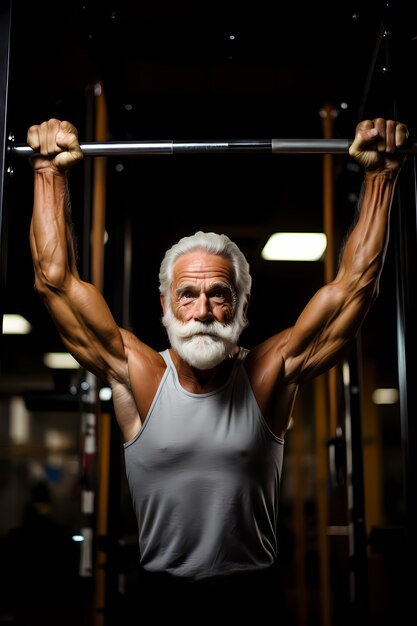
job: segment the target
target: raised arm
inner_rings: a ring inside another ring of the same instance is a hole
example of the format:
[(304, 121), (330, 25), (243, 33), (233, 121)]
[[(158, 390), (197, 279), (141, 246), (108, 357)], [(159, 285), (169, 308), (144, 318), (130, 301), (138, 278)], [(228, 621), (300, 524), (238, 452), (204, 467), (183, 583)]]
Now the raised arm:
[(69, 122), (52, 119), (28, 130), (27, 143), (40, 154), (31, 159), (34, 175), (34, 202), (30, 233), (30, 242), (35, 274), (35, 288), (42, 298), (58, 329), (66, 348), (84, 367), (104, 379), (115, 378), (126, 380), (127, 374), (125, 351), (121, 331), (116, 324), (100, 292), (92, 285), (81, 280), (77, 270), (75, 246), (72, 230), (68, 185), (68, 169), (82, 159), (83, 155), (79, 145), (76, 128)]
[(283, 353), (286, 381), (299, 384), (327, 370), (337, 362), (358, 331), (378, 292), (380, 275), (383, 267), (389, 236), (389, 220), (396, 182), (406, 156), (395, 150), (405, 144), (408, 137), (407, 127), (401, 123), (380, 118), (362, 122), (357, 126), (355, 138), (349, 150), (350, 154), (366, 170), (357, 220), (346, 242), (337, 274), (334, 280), (319, 290), (307, 305), (289, 334)]

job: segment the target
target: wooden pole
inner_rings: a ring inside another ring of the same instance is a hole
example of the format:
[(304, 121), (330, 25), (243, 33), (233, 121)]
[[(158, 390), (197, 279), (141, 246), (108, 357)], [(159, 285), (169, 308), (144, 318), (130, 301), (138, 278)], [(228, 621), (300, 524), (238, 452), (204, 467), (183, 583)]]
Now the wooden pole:
[[(318, 543), (320, 579), (320, 604), (321, 626), (330, 626), (332, 613), (330, 573), (329, 540), (328, 536), (329, 518), (328, 486), (329, 482), (329, 464), (328, 447), (329, 431), (335, 435), (337, 426), (337, 385), (336, 368), (333, 368), (326, 374), (315, 379), (315, 385), (316, 463), (317, 470), (316, 483)], [(324, 230), (327, 237), (327, 247), (325, 257), (325, 266), (324, 279), (326, 283), (334, 278), (335, 268), (334, 264), (333, 187), (333, 159), (331, 154), (324, 154), (323, 159), (323, 218)], [(323, 132), (325, 138), (329, 138), (333, 132), (333, 122), (335, 111), (331, 105), (325, 105), (322, 110)]]
[[(327, 245), (324, 263), (324, 279), (326, 283), (330, 282), (335, 277), (334, 214), (334, 179), (333, 154), (324, 154), (323, 159), (323, 219), (324, 229), (327, 239)], [(338, 422), (337, 379), (337, 365), (328, 371), (329, 405), (329, 417), (330, 423), (329, 428), (331, 436), (336, 436)], [(333, 133), (333, 121), (336, 113), (333, 106), (328, 104), (322, 109), (323, 133), (325, 139), (331, 138)]]
[[(104, 284), (104, 252), (106, 205), (106, 175), (107, 157), (96, 157), (94, 163), (92, 204), (93, 204), (91, 235), (91, 272), (93, 284), (102, 292)], [(108, 517), (111, 435), (111, 415), (97, 411), (97, 419), (98, 482), (97, 487), (96, 534), (98, 538), (105, 538), (108, 533)], [(94, 626), (104, 626), (105, 620), (107, 581), (107, 553), (105, 547), (98, 540), (96, 552), (95, 575), (95, 605)], [(105, 96), (101, 84), (96, 84), (95, 89), (95, 113), (96, 117), (95, 126), (95, 141), (102, 141), (106, 140), (108, 123)], [(101, 406), (98, 401), (97, 406)]]

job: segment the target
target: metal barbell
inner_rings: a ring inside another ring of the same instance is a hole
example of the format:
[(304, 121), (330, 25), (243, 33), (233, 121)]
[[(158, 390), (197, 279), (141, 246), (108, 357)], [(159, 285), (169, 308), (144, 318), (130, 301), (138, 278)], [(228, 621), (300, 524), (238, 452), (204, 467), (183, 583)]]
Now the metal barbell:
[[(156, 155), (229, 153), (260, 153), (283, 154), (347, 154), (353, 139), (284, 139), (227, 140), (191, 141), (161, 140), (153, 141), (124, 141), (90, 142), (79, 144), (85, 156), (103, 156)], [(30, 146), (23, 144), (12, 144), (8, 147), (12, 155), (28, 157), (36, 155)], [(411, 140), (406, 147), (401, 148), (400, 152), (417, 153), (417, 142)]]

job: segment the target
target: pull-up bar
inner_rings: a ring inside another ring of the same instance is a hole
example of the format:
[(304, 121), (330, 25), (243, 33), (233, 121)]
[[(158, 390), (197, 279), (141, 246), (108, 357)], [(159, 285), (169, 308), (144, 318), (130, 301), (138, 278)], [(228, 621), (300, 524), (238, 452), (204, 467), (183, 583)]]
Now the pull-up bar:
[[(79, 145), (86, 156), (150, 155), (210, 153), (253, 153), (292, 154), (347, 154), (353, 140), (347, 139), (271, 139), (267, 140), (230, 140), (188, 141), (165, 140), (149, 141), (132, 141), (120, 142), (116, 141), (83, 143)], [(29, 146), (22, 144), (16, 144), (9, 147), (13, 155), (29, 157), (37, 154)], [(401, 152), (417, 153), (417, 142), (410, 142), (408, 146), (402, 148)]]

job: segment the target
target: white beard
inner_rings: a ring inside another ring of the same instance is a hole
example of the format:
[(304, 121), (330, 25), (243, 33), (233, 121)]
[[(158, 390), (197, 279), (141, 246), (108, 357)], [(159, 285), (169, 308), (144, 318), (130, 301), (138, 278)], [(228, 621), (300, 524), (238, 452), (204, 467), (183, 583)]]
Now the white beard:
[(214, 368), (230, 355), (247, 323), (243, 314), (237, 314), (231, 324), (225, 326), (216, 320), (209, 323), (203, 323), (193, 320), (186, 323), (180, 322), (174, 315), (170, 307), (162, 318), (162, 323), (166, 329), (171, 345), (183, 360), (193, 367), (203, 370)]

